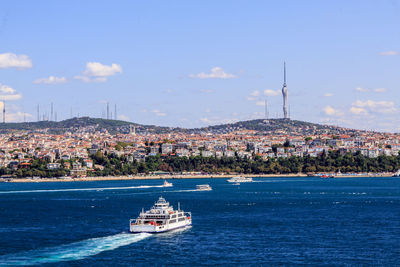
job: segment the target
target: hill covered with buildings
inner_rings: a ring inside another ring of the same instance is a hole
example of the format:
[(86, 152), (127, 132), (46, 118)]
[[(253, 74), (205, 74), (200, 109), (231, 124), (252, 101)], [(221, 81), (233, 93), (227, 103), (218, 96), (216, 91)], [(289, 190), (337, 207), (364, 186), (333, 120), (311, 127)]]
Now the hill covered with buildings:
[(24, 123), (10, 123), (0, 124), (0, 178), (11, 177), (58, 177), (68, 175), (72, 177), (147, 174), (158, 172), (181, 174), (190, 173), (235, 173), (260, 174), (338, 172), (393, 172), (400, 169), (400, 135), (396, 134), (369, 132), (286, 119), (253, 120), (193, 129), (162, 127), (150, 125), (142, 125), (130, 122), (82, 117), (57, 122), (47, 121)]

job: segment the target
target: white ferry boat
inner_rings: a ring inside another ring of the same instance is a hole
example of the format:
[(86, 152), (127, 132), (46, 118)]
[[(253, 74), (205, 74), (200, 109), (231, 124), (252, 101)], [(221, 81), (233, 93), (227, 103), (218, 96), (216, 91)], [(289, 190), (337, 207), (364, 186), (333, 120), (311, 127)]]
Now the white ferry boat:
[(172, 187), (173, 185), (173, 184), (168, 182), (165, 180), (163, 184), (163, 187)]
[(209, 185), (207, 184), (203, 184), (201, 185), (196, 185), (196, 189), (200, 191), (211, 191), (212, 189), (213, 188)]
[(227, 180), (228, 182), (233, 183), (240, 183), (249, 182), (253, 182), (253, 179), (250, 177), (247, 178), (242, 176), (238, 176), (236, 177), (232, 177), (232, 178)]
[(142, 209), (142, 211), (137, 219), (130, 219), (130, 233), (159, 233), (185, 227), (191, 225), (192, 221), (191, 216), (191, 212), (185, 212), (182, 210), (180, 210), (180, 206), (178, 202), (178, 210), (174, 210), (164, 198), (160, 197), (151, 209), (145, 212)]

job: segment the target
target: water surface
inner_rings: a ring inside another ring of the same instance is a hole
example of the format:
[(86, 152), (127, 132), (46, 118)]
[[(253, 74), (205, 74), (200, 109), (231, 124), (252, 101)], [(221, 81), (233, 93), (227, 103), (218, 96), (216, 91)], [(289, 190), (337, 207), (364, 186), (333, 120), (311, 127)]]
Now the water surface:
[[(335, 179), (303, 178), (255, 178), (255, 183), (244, 183), (239, 186), (231, 185), (224, 179), (200, 179), (170, 180), (175, 186), (171, 188), (162, 188), (160, 180), (79, 182), (57, 183), (0, 183), (0, 265), (44, 264), (57, 266), (74, 264), (79, 265), (143, 265), (147, 264), (164, 265), (289, 265), (303, 264), (326, 265), (398, 265), (400, 252), (400, 178), (357, 178)], [(129, 219), (136, 217), (142, 208), (149, 208), (161, 195), (176, 207), (179, 200), (183, 210), (192, 212), (193, 226), (185, 230), (156, 235), (128, 233)], [(195, 185), (209, 183), (215, 190), (208, 192), (195, 191)]]

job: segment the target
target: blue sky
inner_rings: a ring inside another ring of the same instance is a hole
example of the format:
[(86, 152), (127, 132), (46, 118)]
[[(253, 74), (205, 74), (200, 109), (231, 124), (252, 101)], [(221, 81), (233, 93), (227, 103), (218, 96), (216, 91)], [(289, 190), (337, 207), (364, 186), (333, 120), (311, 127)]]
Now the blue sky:
[(117, 103), (119, 118), (139, 123), (172, 126), (195, 127), (264, 117), (264, 99), (268, 100), (270, 117), (282, 117), (282, 97), (278, 90), (282, 88), (283, 62), (287, 62), (289, 101), (292, 118), (302, 120), (371, 130), (400, 131), (399, 101), (400, 97), (400, 1), (2, 1), (0, 12), (0, 100), (6, 101), (7, 121), (37, 121), (36, 108), (40, 104), (40, 112), (49, 114), (52, 101), (58, 120), (69, 118), (71, 108), (74, 115), (101, 117), (108, 100), (112, 111)]

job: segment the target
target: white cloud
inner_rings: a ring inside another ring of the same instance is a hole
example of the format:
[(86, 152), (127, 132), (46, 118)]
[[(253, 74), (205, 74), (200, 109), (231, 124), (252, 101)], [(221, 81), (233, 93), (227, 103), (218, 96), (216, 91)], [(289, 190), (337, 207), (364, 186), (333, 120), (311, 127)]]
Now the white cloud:
[(20, 111), (16, 111), (18, 112), (10, 113), (6, 113), (6, 122), (23, 122), (25, 118), (26, 121), (27, 120), (34, 117), (31, 114), (22, 112)]
[(255, 91), (251, 92), (247, 98), (247, 100), (251, 101), (255, 101), (257, 99), (260, 94), (261, 93), (257, 90), (253, 90)]
[(324, 96), (326, 97), (330, 97), (334, 95), (331, 93), (325, 93)]
[(16, 92), (15, 89), (11, 88), (11, 87), (6, 85), (0, 84), (0, 93), (3, 94), (14, 94)]
[(232, 74), (227, 73), (220, 67), (215, 67), (213, 68), (212, 68), (210, 73), (206, 73), (202, 72), (197, 74), (190, 74), (189, 76), (190, 78), (207, 79), (211, 78), (226, 79), (236, 78), (236, 76)]
[(98, 62), (88, 62), (86, 66), (86, 69), (83, 74), (87, 76), (101, 77), (105, 77), (112, 76), (118, 73), (122, 73), (122, 69), (120, 65), (114, 63), (110, 66), (104, 65)]
[(377, 88), (373, 90), (376, 92), (381, 93), (383, 93), (387, 91), (387, 89), (385, 88)]
[(129, 121), (129, 117), (125, 115), (121, 114), (122, 115), (118, 115), (118, 119), (121, 120), (125, 121)]
[(79, 80), (80, 80), (87, 83), (92, 82), (103, 82), (107, 81), (107, 78), (105, 77), (91, 77), (80, 75), (74, 76), (74, 79)]
[(281, 91), (280, 93), (280, 90), (275, 90), (268, 89), (264, 90), (264, 95), (267, 96), (276, 96), (280, 95)]
[(204, 123), (212, 123), (212, 121), (210, 119), (206, 118), (200, 118), (200, 121)]
[(60, 77), (50, 76), (47, 78), (40, 78), (33, 81), (34, 84), (58, 84), (67, 82), (67, 79), (64, 77)]
[(369, 89), (367, 88), (358, 87), (354, 89), (357, 91), (360, 92), (369, 92)]
[(367, 110), (363, 108), (359, 107), (351, 107), (350, 110), (351, 113), (354, 114), (359, 115), (363, 114), (364, 115), (368, 114)]
[(253, 91), (251, 94), (250, 92), (250, 96), (252, 96), (256, 97), (260, 95), (260, 92), (257, 90)]
[(121, 73), (122, 73), (122, 67), (119, 65), (114, 63), (110, 66), (104, 65), (98, 62), (89, 62), (86, 64), (86, 68), (82, 75), (78, 75), (73, 78), (76, 79), (80, 80), (84, 82), (103, 82), (107, 81), (107, 78), (116, 74)]
[(0, 99), (6, 101), (11, 101), (18, 100), (22, 98), (22, 94), (20, 93), (15, 93), (17, 94), (7, 95), (0, 95)]
[(32, 67), (32, 62), (30, 58), (26, 55), (18, 55), (11, 53), (3, 53), (5, 54), (0, 54), (0, 68), (9, 68), (13, 67), (21, 69), (30, 68)]
[(323, 110), (326, 115), (331, 116), (342, 116), (343, 114), (344, 113), (340, 111), (328, 105), (329, 106), (326, 106)]
[(354, 107), (367, 109), (365, 110), (377, 113), (385, 113), (385, 114), (389, 113), (393, 113), (397, 112), (397, 109), (393, 101), (378, 101), (368, 100), (364, 101), (360, 100), (355, 101), (357, 102), (352, 103), (353, 108)]
[[(6, 107), (7, 113), (6, 111), (5, 121), (8, 122), (23, 122), (25, 118), (25, 120), (28, 120), (34, 116), (30, 114), (25, 112), (21, 112), (17, 106), (8, 104), (6, 102)], [(4, 101), (0, 101), (0, 110), (3, 110), (4, 105)]]
[(167, 113), (159, 111), (161, 110), (156, 109), (152, 110), (151, 112), (158, 116), (166, 116), (167, 114)]
[(257, 101), (256, 104), (256, 106), (265, 106), (265, 101)]
[(205, 89), (201, 89), (203, 90), (199, 90), (203, 93), (208, 93), (206, 94), (213, 93), (213, 90)]
[(5, 101), (9, 101), (18, 100), (22, 98), (22, 94), (15, 92), (17, 91), (9, 86), (5, 85), (4, 85), (0, 83), (0, 100)]
[(394, 50), (390, 51), (384, 51), (379, 53), (379, 55), (386, 56), (393, 56), (400, 55), (400, 52), (396, 51), (392, 51)]

